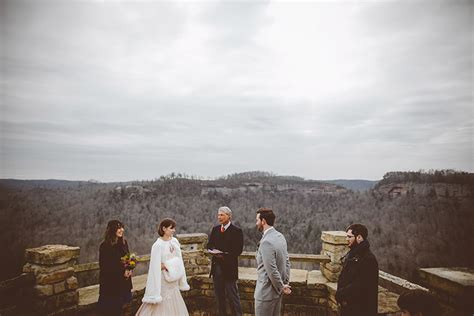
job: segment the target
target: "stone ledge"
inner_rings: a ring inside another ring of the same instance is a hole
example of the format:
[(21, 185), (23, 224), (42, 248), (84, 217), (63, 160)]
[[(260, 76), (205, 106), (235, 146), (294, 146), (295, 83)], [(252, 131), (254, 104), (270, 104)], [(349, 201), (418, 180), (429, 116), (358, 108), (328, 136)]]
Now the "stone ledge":
[(390, 274), (383, 271), (379, 270), (379, 285), (393, 292), (400, 294), (408, 290), (419, 289), (427, 291), (429, 290), (416, 284), (410, 282), (406, 280)]
[[(304, 311), (306, 307), (310, 307), (316, 311), (326, 307), (333, 308), (337, 307), (334, 296), (337, 289), (337, 283), (328, 282), (319, 270), (309, 271), (297, 269), (292, 269), (290, 276), (290, 284), (294, 290), (293, 296), (289, 297), (285, 297), (284, 304), (289, 306), (284, 309), (299, 306), (299, 311)], [(191, 286), (191, 290), (187, 292), (183, 292), (183, 296), (186, 300), (191, 299), (188, 308), (193, 309), (195, 305), (200, 307), (205, 306), (212, 312), (215, 303), (213, 298), (214, 293), (212, 280), (207, 273), (188, 277), (188, 281)], [(239, 267), (239, 278), (238, 283), (241, 294), (241, 300), (247, 311), (252, 310), (253, 302), (253, 291), (257, 278), (256, 268)], [(79, 303), (78, 310), (79, 314), (88, 313), (96, 308), (99, 292), (99, 285), (93, 285), (78, 289), (79, 293)], [(396, 302), (398, 298), (398, 294), (391, 292), (379, 286), (379, 313), (395, 313), (399, 311)], [(133, 301), (139, 304), (140, 300), (144, 293), (147, 274), (132, 277), (134, 288), (132, 292), (133, 296)], [(191, 310), (190, 315), (196, 314)], [(194, 299), (198, 301), (191, 301)]]
[(176, 237), (179, 240), (180, 244), (186, 244), (199, 243), (203, 243), (207, 242), (208, 238), (208, 235), (203, 233), (191, 233), (187, 234), (177, 234)]
[[(289, 256), (290, 262), (294, 262), (317, 263), (326, 263), (331, 261), (331, 259), (328, 255), (324, 254), (298, 254), (290, 253)], [(243, 259), (254, 260), (256, 259), (256, 252), (247, 251), (243, 251), (241, 255), (240, 254), (239, 259)], [(205, 252), (206, 255), (211, 256), (206, 250)]]
[[(79, 293), (79, 297), (78, 312), (84, 312), (92, 310), (96, 308), (97, 303), (99, 295), (99, 284), (90, 286), (77, 289)], [(133, 288), (132, 292), (132, 296), (135, 297), (138, 295), (143, 295), (146, 286), (147, 274), (132, 277)]]
[[(99, 294), (99, 284), (81, 288), (78, 289), (79, 295), (79, 304), (78, 311), (83, 312), (92, 310), (96, 307)], [(239, 281), (238, 279), (239, 288), (250, 287), (254, 288), (257, 278), (256, 269), (254, 268), (239, 267)], [(308, 271), (296, 269), (292, 269), (290, 276), (290, 283), (292, 287), (298, 287), (305, 286), (307, 282)], [(213, 295), (213, 289), (212, 280), (207, 273), (190, 277), (188, 277), (188, 281), (190, 284), (196, 285), (196, 287), (201, 288), (202, 284), (209, 284), (208, 289), (209, 295)], [(132, 293), (134, 298), (138, 296), (143, 295), (146, 284), (147, 274), (132, 277), (133, 288)], [(187, 294), (187, 293), (182, 296), (192, 296), (198, 293), (199, 292)], [(190, 292), (194, 290), (193, 288)], [(251, 295), (253, 296), (253, 291)]]
[(458, 310), (457, 313), (463, 313), (472, 314), (474, 311), (474, 303), (472, 298), (474, 297), (474, 269), (468, 268), (426, 268), (418, 270), (420, 284), (429, 288), (434, 294), (440, 298), (443, 303)]
[(322, 275), (321, 271), (315, 270), (314, 271), (310, 271), (308, 272), (307, 281), (307, 287), (310, 289), (327, 290), (327, 286), (326, 285), (329, 281)]
[(41, 247), (35, 248), (30, 248), (25, 250), (25, 258), (27, 262), (32, 263), (43, 265), (53, 265), (65, 263), (73, 259), (79, 258), (80, 251), (80, 247), (74, 247), (63, 245), (46, 245)]
[(292, 287), (296, 287), (300, 286), (302, 287), (307, 285), (307, 283), (308, 271), (306, 270), (295, 269), (291, 269), (290, 276), (290, 284)]
[(346, 234), (346, 232), (342, 231), (323, 231), (321, 236), (321, 240), (328, 243), (338, 245), (347, 245)]
[(430, 276), (441, 281), (442, 280), (448, 283), (455, 284), (462, 287), (474, 287), (474, 270), (467, 268), (423, 268), (418, 270), (421, 276)]

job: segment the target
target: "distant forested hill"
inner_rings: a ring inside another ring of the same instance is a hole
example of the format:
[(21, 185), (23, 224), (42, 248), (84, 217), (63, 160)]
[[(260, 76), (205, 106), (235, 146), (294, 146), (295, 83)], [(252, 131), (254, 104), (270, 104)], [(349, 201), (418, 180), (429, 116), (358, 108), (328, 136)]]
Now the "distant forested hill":
[(81, 185), (85, 185), (89, 183), (85, 181), (78, 181), (58, 180), (54, 179), (42, 180), (28, 180), (6, 179), (0, 179), (0, 186), (9, 188), (22, 189), (29, 189), (42, 187), (43, 188), (58, 188), (75, 187)]
[[(149, 253), (151, 245), (157, 237), (156, 226), (163, 217), (172, 217), (178, 222), (177, 233), (208, 232), (215, 223), (218, 206), (227, 205), (233, 210), (235, 223), (243, 228), (246, 250), (254, 251), (260, 237), (255, 228), (255, 211), (261, 206), (273, 207), (277, 215), (276, 228), (286, 235), (290, 253), (319, 253), (321, 249), (320, 235), (323, 230), (344, 230), (350, 223), (359, 222), (366, 224), (370, 232), (369, 239), (382, 269), (408, 279), (417, 267), (446, 266), (474, 266), (473, 257), (468, 250), (472, 249), (473, 197), (469, 195), (463, 198), (443, 198), (431, 195), (405, 195), (394, 198), (376, 189), (362, 192), (348, 190), (338, 185), (292, 177), (280, 177), (268, 173), (254, 172), (232, 175), (213, 181), (190, 178), (176, 173), (151, 181), (108, 184), (89, 182), (63, 186), (21, 186), (0, 182), (0, 240), (4, 246), (2, 257), (8, 258), (8, 265), (0, 270), (0, 279), (11, 277), (20, 272), (25, 248), (56, 243), (81, 246), (81, 262), (97, 261), (98, 250), (108, 219), (119, 219), (125, 223), (127, 237), (132, 250), (140, 254)], [(468, 181), (462, 185), (472, 191), (474, 183)]]

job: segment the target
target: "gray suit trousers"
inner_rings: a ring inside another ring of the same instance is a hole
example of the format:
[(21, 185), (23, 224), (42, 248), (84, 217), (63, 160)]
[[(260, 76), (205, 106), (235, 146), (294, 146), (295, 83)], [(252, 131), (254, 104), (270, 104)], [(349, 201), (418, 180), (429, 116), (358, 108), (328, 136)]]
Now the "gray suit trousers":
[(255, 300), (255, 316), (279, 316), (281, 312), (282, 300), (282, 295), (278, 298), (273, 300), (267, 301)]

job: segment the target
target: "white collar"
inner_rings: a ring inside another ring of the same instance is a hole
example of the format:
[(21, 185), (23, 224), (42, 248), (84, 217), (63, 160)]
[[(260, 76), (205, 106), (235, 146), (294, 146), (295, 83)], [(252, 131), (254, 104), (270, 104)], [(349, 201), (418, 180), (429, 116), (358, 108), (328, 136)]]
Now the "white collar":
[(266, 233), (272, 229), (274, 229), (273, 225), (272, 227), (271, 225), (269, 228), (263, 231), (263, 235), (264, 237)]
[(230, 221), (224, 226), (225, 225), (221, 225), (221, 227), (224, 227), (224, 231), (225, 229), (226, 231), (231, 224), (231, 221)]

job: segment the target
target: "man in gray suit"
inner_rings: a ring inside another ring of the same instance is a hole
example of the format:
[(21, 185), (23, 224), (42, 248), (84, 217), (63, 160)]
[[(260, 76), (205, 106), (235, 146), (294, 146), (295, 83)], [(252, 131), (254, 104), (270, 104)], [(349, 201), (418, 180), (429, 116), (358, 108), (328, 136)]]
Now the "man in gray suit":
[(291, 295), (291, 288), (289, 284), (290, 272), (290, 264), (287, 249), (287, 245), (285, 237), (273, 227), (275, 220), (275, 215), (271, 209), (267, 208), (261, 208), (257, 211), (256, 218), (256, 225), (258, 230), (263, 233), (256, 255), (257, 269), (257, 281), (254, 295), (255, 303), (255, 316), (271, 316), (280, 315), (282, 300), (282, 294)]

